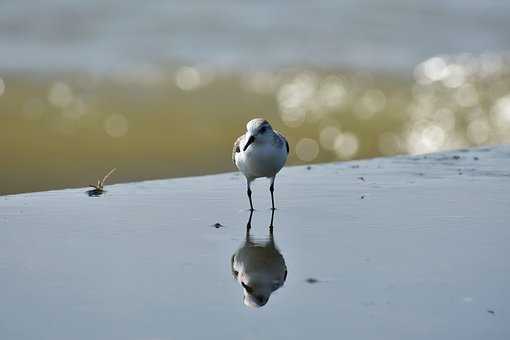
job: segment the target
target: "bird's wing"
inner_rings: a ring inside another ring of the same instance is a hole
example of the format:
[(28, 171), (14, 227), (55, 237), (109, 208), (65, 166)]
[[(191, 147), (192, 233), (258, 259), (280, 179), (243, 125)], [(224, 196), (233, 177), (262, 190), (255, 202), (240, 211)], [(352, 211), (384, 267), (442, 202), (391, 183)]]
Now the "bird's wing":
[(240, 152), (240, 145), (242, 140), (244, 136), (245, 135), (240, 135), (236, 140), (233, 147), (232, 156), (232, 160), (235, 166), (235, 154)]
[(290, 149), (289, 144), (287, 140), (284, 135), (277, 131), (274, 131), (285, 143), (287, 151), (287, 155), (289, 153)]

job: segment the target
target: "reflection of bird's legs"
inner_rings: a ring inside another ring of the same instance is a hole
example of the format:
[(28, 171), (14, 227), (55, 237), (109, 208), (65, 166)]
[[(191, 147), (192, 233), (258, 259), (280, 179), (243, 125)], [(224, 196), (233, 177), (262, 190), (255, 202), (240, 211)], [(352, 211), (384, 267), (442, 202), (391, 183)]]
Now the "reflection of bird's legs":
[(276, 210), (272, 209), (270, 225), (269, 226), (270, 236), (272, 241), (273, 233), (273, 227), (274, 215), (275, 211)]
[(247, 194), (249, 198), (250, 207), (250, 211), (252, 211), (253, 213), (254, 207), (253, 209), (252, 198), (251, 181), (252, 180), (247, 178)]
[(274, 185), (275, 177), (272, 177), (271, 180), (270, 189), (272, 204), (272, 208), (273, 212), (275, 210), (274, 197)]
[(251, 224), (253, 213), (253, 211), (250, 211), (249, 220), (248, 220), (246, 228), (247, 228), (247, 231), (251, 229)]
[(250, 214), (249, 219), (246, 226), (246, 235), (245, 240), (247, 244), (250, 240), (251, 219), (252, 221), (253, 212), (254, 211), (250, 211)]

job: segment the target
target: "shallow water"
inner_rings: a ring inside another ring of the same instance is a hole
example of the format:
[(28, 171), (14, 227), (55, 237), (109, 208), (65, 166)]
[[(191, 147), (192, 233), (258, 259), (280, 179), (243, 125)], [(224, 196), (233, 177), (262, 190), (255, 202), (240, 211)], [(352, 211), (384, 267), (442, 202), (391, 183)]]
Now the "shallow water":
[[(0, 311), (0, 336), (4, 339), (153, 339), (240, 338), (307, 339), (311, 338), (416, 339), (481, 339), (507, 339), (510, 334), (508, 307), (510, 300), (508, 205), (508, 146), (494, 149), (315, 166), (286, 168), (278, 179), (276, 188), (277, 210), (274, 217), (274, 240), (289, 272), (283, 286), (272, 293), (265, 306), (255, 309), (244, 305), (242, 287), (232, 276), (231, 257), (244, 243), (249, 215), (242, 177), (236, 174), (113, 185), (100, 197), (90, 197), (81, 189), (0, 197), (0, 290), (3, 296)], [(251, 233), (254, 238), (268, 238), (271, 218), (270, 201), (266, 182), (258, 181), (254, 188), (254, 212)]]

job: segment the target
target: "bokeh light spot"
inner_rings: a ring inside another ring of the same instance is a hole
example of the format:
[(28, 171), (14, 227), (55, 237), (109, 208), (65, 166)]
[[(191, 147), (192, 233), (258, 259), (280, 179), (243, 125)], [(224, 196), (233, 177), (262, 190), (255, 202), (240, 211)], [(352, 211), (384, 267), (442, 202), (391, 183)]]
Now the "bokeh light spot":
[(314, 139), (308, 138), (301, 138), (296, 145), (296, 150), (295, 152), (298, 158), (303, 161), (308, 162), (312, 161), (313, 160), (318, 156), (319, 152), (319, 145)]
[(454, 129), (455, 128), (456, 120), (455, 115), (453, 111), (447, 108), (441, 108), (437, 110), (436, 110), (435, 114), (433, 118), (434, 122), (441, 126), (445, 131), (450, 131)]
[(0, 77), (0, 96), (2, 96), (4, 94), (6, 87), (4, 80)]
[(428, 153), (436, 151), (440, 149), (443, 145), (445, 141), (446, 135), (444, 129), (437, 125), (430, 125), (423, 127), (417, 127), (409, 134), (407, 142), (408, 144), (408, 151), (413, 154), (417, 154)]
[(327, 126), (320, 131), (319, 140), (320, 144), (324, 149), (332, 151), (335, 150), (335, 141), (339, 134), (341, 133), (339, 128), (335, 126)]
[(320, 105), (324, 106), (329, 109), (337, 108), (341, 106), (347, 93), (342, 81), (339, 77), (330, 76), (322, 80), (319, 88), (317, 94)]
[(377, 89), (371, 89), (366, 91), (360, 99), (358, 104), (355, 108), (355, 113), (359, 119), (368, 119), (372, 117), (376, 113), (381, 111), (385, 108), (386, 102), (386, 97), (383, 92)]
[(458, 64), (452, 64), (448, 66), (448, 76), (443, 79), (442, 78), (442, 82), (446, 87), (453, 88), (457, 88), (464, 84), (466, 75), (464, 74), (466, 73), (463, 66)]
[(182, 67), (177, 71), (175, 79), (176, 85), (181, 89), (185, 91), (189, 91), (197, 89), (201, 84), (201, 76), (199, 71), (195, 68), (186, 66), (187, 67)]
[(455, 95), (455, 99), (459, 105), (459, 106), (464, 107), (472, 107), (478, 104), (479, 99), (477, 90), (476, 89), (473, 85), (469, 84), (465, 84), (456, 91)]
[(335, 140), (334, 146), (335, 152), (340, 159), (352, 159), (356, 154), (359, 148), (359, 142), (358, 137), (354, 134), (350, 132), (344, 132), (339, 134)]
[(120, 114), (112, 114), (105, 120), (104, 124), (104, 128), (107, 134), (112, 137), (116, 138), (121, 137), (127, 134), (128, 130), (128, 120), (124, 115)]
[(448, 70), (447, 65), (444, 59), (440, 57), (434, 57), (427, 60), (423, 63), (423, 73), (426, 77), (432, 81), (442, 80), (441, 79), (448, 75)]
[(62, 82), (55, 82), (51, 87), (48, 95), (48, 99), (50, 103), (54, 106), (59, 108), (63, 108), (67, 106), (72, 102), (73, 98), (73, 93), (70, 87), (66, 83)]
[(284, 124), (288, 126), (289, 127), (293, 127), (293, 128), (301, 126), (304, 122), (306, 117), (306, 112), (304, 109), (300, 108), (296, 108), (292, 109), (287, 109), (283, 111), (280, 112), (280, 116)]
[(494, 105), (492, 109), (492, 113), (495, 124), (499, 129), (505, 129), (510, 127), (510, 94), (505, 96), (498, 99)]

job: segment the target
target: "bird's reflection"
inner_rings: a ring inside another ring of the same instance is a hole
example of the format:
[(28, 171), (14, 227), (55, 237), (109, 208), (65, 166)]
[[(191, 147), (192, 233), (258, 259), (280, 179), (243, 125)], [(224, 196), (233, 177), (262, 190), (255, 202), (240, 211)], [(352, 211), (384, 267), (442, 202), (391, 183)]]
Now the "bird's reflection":
[(247, 223), (245, 240), (241, 247), (232, 255), (231, 262), (232, 273), (235, 279), (242, 287), (244, 295), (244, 304), (248, 306), (257, 308), (265, 305), (273, 292), (282, 287), (287, 277), (287, 269), (284, 258), (276, 246), (273, 235), (273, 227), (274, 211), (272, 211), (271, 220), (269, 227), (269, 237), (264, 239), (255, 239), (250, 236), (251, 223), (253, 212), (251, 212)]

